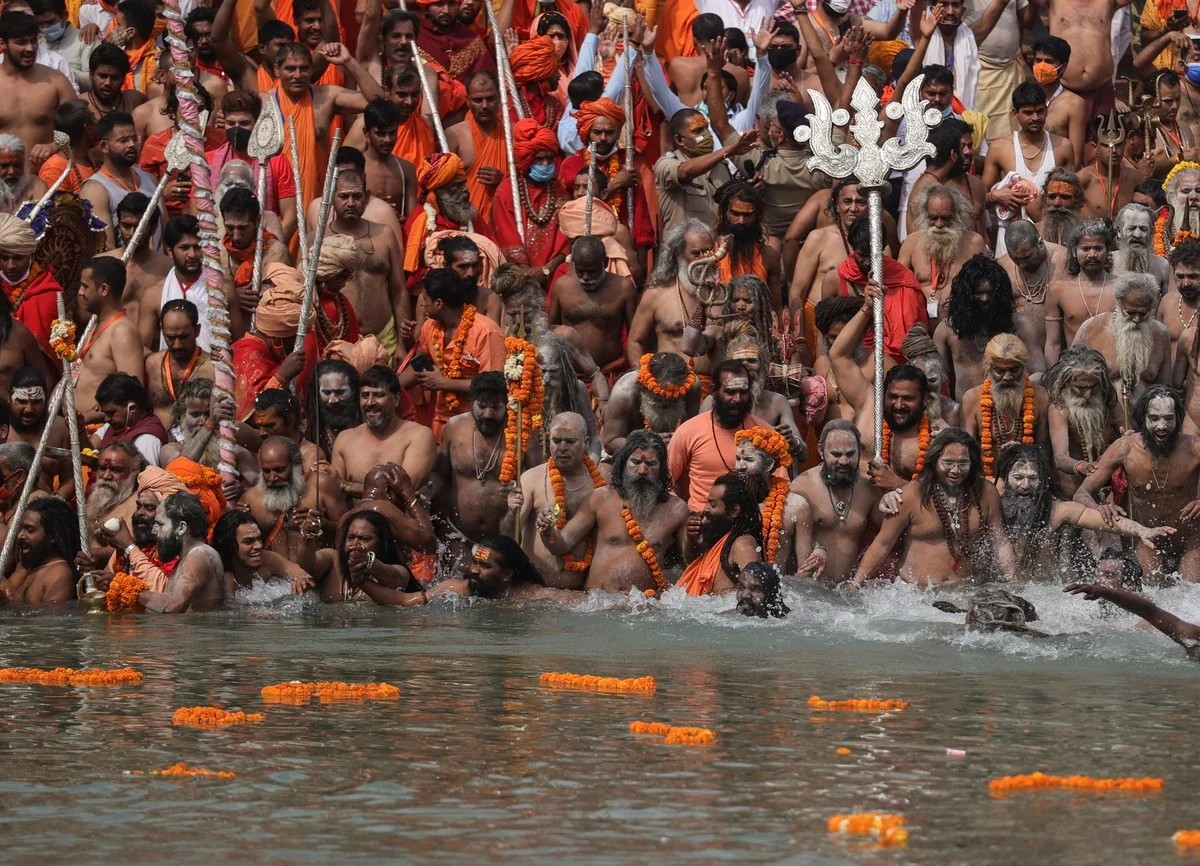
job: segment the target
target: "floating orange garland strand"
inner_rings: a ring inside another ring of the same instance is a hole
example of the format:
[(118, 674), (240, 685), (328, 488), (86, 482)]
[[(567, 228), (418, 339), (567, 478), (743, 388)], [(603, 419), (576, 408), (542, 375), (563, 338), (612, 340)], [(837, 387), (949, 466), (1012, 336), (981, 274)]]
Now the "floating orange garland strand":
[(171, 777), (191, 777), (221, 779), (232, 779), (238, 777), (234, 771), (216, 771), (189, 766), (184, 763), (180, 762), (161, 770), (153, 770), (148, 773), (138, 770), (130, 771), (129, 775), (145, 775)]
[(696, 379), (694, 370), (689, 369), (683, 384), (660, 384), (650, 370), (650, 362), (653, 356), (651, 353), (645, 353), (640, 360), (637, 381), (642, 387), (661, 400), (668, 401), (678, 400), (688, 394), (694, 386)]
[(1172, 836), (1172, 840), (1177, 846), (1185, 848), (1200, 848), (1200, 830), (1191, 829), (1178, 831)]
[(639, 735), (647, 735), (664, 736), (670, 731), (672, 726), (661, 722), (655, 722), (635, 721), (630, 723), (629, 729), (632, 734)]
[[(995, 449), (994, 444), (994, 404), (990, 377), (985, 377), (980, 398), (981, 423), (980, 436), (982, 456), (985, 478), (994, 479)], [(1022, 424), (1021, 444), (1034, 445), (1035, 414), (1034, 409), (1034, 391), (1030, 378), (1026, 376), (1024, 384), (1024, 394), (1021, 412)]]
[(904, 828), (906, 821), (903, 815), (896, 814), (866, 812), (862, 813), (838, 814), (829, 818), (827, 824), (828, 832), (846, 835), (875, 837), (883, 847), (905, 845), (908, 840), (908, 832)]
[(715, 742), (716, 735), (710, 728), (674, 726), (659, 722), (634, 721), (630, 723), (629, 729), (632, 734), (661, 736), (665, 738), (664, 742), (668, 744), (681, 745), (709, 745)]
[[(476, 307), (468, 304), (464, 308), (457, 328), (448, 351), (443, 357), (444, 328), (439, 324), (431, 321), (432, 329), (430, 340), (431, 355), (435, 366), (441, 369), (442, 375), (449, 379), (461, 379), (461, 363), (467, 338), (472, 327), (476, 314)], [(459, 397), (449, 392), (442, 392), (441, 396), (445, 403), (445, 408), (449, 414), (454, 414), (460, 405)]]
[(540, 682), (546, 686), (560, 688), (606, 692), (654, 694), (656, 687), (655, 679), (650, 676), (631, 678), (602, 677), (593, 675), (581, 675), (569, 673), (545, 672), (540, 675)]
[(111, 612), (118, 612), (136, 609), (140, 593), (149, 589), (149, 585), (134, 576), (123, 572), (118, 572), (111, 581), (106, 597), (106, 609)]
[[(665, 592), (667, 585), (666, 577), (662, 571), (652, 546), (645, 539), (638, 523), (632, 512), (627, 506), (623, 506), (621, 512), (626, 525), (626, 530), (635, 544), (635, 548), (648, 566), (658, 594)], [(645, 592), (649, 596), (650, 590)]]
[[(556, 465), (553, 456), (547, 460), (547, 473), (552, 489), (555, 503), (556, 527), (560, 530), (567, 524), (568, 516), (565, 482), (561, 472)], [(577, 573), (582, 573), (588, 571), (594, 555), (595, 535), (590, 533), (584, 556), (578, 559), (568, 552), (561, 557), (565, 570)], [(592, 458), (585, 454), (583, 460), (586, 467), (591, 475), (594, 489), (606, 486), (605, 482)]]
[[(523, 454), (528, 448), (533, 432), (543, 427), (544, 390), (541, 369), (537, 359), (537, 347), (528, 341), (515, 337), (505, 337), (506, 360), (504, 366), (504, 373), (508, 388), (508, 410), (505, 431), (505, 452), (499, 477), (500, 484), (515, 481), (518, 455)], [(521, 419), (521, 442), (517, 442), (517, 424), (518, 414)]]
[(78, 669), (59, 667), (52, 669), (24, 668), (0, 668), (0, 683), (26, 683), (50, 686), (108, 686), (140, 684), (143, 680), (143, 674), (129, 667), (117, 669)]
[(1102, 792), (1116, 791), (1136, 793), (1147, 793), (1162, 790), (1164, 783), (1162, 779), (1153, 777), (1097, 778), (1083, 775), (1061, 776), (1049, 775), (1039, 772), (1030, 774), (1000, 777), (989, 782), (989, 791), (994, 796), (1002, 796), (1017, 790), (1053, 788)]
[[(918, 454), (913, 477), (920, 473), (924, 465), (926, 454), (931, 440), (930, 427), (928, 416), (923, 413), (921, 419), (918, 435)], [(883, 440), (881, 444), (881, 459), (885, 465), (891, 466), (891, 454), (892, 432), (886, 420), (882, 424)]]
[(199, 706), (195, 707), (182, 707), (176, 710), (172, 717), (172, 724), (178, 726), (187, 726), (201, 728), (212, 728), (246, 724), (258, 724), (265, 720), (265, 715), (260, 713), (230, 712), (216, 706)]
[(911, 706), (910, 702), (898, 699), (879, 700), (873, 699), (826, 700), (814, 695), (809, 698), (808, 705), (813, 710), (839, 710), (861, 712), (869, 712), (903, 710)]
[(287, 682), (262, 687), (261, 696), (265, 701), (277, 703), (305, 703), (316, 697), (323, 702), (374, 700), (392, 700), (400, 698), (400, 690), (395, 686), (385, 683), (351, 684), (343, 682), (324, 681), (320, 682)]

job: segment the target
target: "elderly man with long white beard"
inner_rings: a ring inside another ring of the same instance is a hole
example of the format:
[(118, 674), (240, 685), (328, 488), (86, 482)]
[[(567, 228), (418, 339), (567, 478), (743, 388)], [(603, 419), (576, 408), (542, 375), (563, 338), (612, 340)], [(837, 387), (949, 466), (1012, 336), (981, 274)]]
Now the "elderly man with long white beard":
[(1167, 201), (1167, 212), (1158, 218), (1154, 226), (1155, 250), (1161, 256), (1169, 256), (1177, 244), (1189, 237), (1200, 237), (1200, 163), (1185, 161), (1178, 164), (1167, 176), (1162, 185)]
[(1115, 309), (1110, 313), (1099, 315), (1085, 322), (1076, 334), (1074, 345), (1091, 347), (1104, 356), (1118, 399), (1114, 420), (1123, 433), (1131, 428), (1131, 413), (1133, 405), (1146, 387), (1155, 383), (1170, 384), (1172, 372), (1170, 336), (1167, 327), (1153, 317), (1160, 298), (1156, 280), (1151, 275), (1126, 273), (1119, 275), (1114, 284)]
[(1158, 281), (1161, 294), (1166, 292), (1170, 277), (1170, 270), (1167, 260), (1153, 251), (1152, 246), (1154, 215), (1148, 207), (1134, 203), (1123, 206), (1117, 213), (1114, 222), (1118, 248), (1114, 254), (1114, 273), (1128, 272), (1150, 274)]
[(1015, 444), (1047, 446), (1049, 439), (1047, 413), (1049, 398), (1044, 388), (1031, 382), (1028, 370), (1029, 352), (1018, 336), (1009, 332), (992, 337), (984, 349), (984, 382), (964, 394), (962, 406), (963, 429), (980, 441), (985, 478), (996, 479), (995, 463), (1004, 449)]
[(929, 184), (920, 191), (910, 208), (914, 214), (916, 230), (905, 239), (898, 253), (898, 261), (913, 272), (926, 293), (930, 318), (939, 317), (938, 307), (947, 303), (953, 278), (970, 258), (987, 250), (983, 238), (969, 228), (975, 217), (972, 207), (962, 194), (947, 185)]
[(1054, 168), (1047, 177), (1042, 189), (1042, 219), (1037, 225), (1040, 236), (1050, 243), (1065, 244), (1067, 239), (1080, 221), (1080, 212), (1084, 199), (1084, 193), (1078, 177), (1074, 173), (1063, 168)]
[(308, 490), (302, 463), (302, 456), (299, 444), (283, 436), (271, 436), (260, 446), (258, 458), (261, 474), (256, 485), (243, 493), (243, 500), (262, 533), (264, 548), (296, 561), (304, 544), (300, 537), (301, 527), (307, 520), (309, 508), (315, 506), (316, 492)]
[(1058, 477), (1058, 485), (1064, 496), (1072, 496), (1081, 480), (1094, 471), (1100, 456), (1118, 435), (1112, 421), (1116, 396), (1104, 357), (1098, 351), (1082, 346), (1068, 348), (1046, 373), (1042, 380), (1050, 398), (1049, 423), (1051, 446)]
[[(128, 523), (136, 509), (136, 490), (138, 474), (146, 467), (146, 460), (132, 444), (116, 440), (100, 450), (98, 465), (94, 481), (86, 499), (86, 508), (89, 539), (93, 537), (99, 527), (108, 520), (114, 518)], [(102, 545), (93, 544), (93, 555), (107, 555), (112, 552)]]

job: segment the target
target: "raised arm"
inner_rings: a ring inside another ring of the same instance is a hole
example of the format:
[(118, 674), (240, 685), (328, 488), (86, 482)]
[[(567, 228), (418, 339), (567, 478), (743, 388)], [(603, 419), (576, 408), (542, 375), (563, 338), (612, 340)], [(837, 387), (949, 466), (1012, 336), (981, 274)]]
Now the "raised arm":
[(845, 324), (829, 351), (829, 361), (841, 393), (857, 411), (866, 405), (871, 396), (873, 384), (866, 378), (854, 356), (873, 320), (872, 303), (877, 291), (869, 287), (864, 297), (864, 304), (851, 320)]
[(1145, 597), (1127, 590), (1095, 584), (1084, 584), (1074, 583), (1065, 587), (1063, 591), (1071, 594), (1082, 595), (1088, 600), (1106, 600), (1119, 607), (1140, 617), (1162, 633), (1186, 648), (1192, 648), (1200, 638), (1200, 627), (1184, 620), (1164, 610)]
[(1009, 3), (1014, 0), (992, 0), (984, 9), (982, 14), (970, 27), (977, 45), (982, 44), (996, 27)]
[(362, 21), (360, 25), (358, 42), (355, 55), (359, 62), (365, 64), (379, 57), (380, 31), (382, 16), (382, 0), (366, 0)]

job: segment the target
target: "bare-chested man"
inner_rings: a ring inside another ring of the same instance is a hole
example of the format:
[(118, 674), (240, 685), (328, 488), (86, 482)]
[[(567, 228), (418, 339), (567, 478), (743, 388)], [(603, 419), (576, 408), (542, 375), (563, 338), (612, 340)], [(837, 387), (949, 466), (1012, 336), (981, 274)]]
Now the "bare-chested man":
[(953, 377), (954, 396), (961, 404), (966, 393), (983, 382), (984, 349), (988, 341), (997, 334), (1016, 333), (1013, 290), (1007, 272), (993, 260), (983, 255), (978, 255), (965, 264), (953, 282), (943, 318), (934, 332), (933, 337), (949, 375)]
[[(788, 489), (789, 479), (774, 477), (775, 470), (781, 467), (788, 469), (792, 466), (791, 446), (788, 440), (774, 429), (753, 427), (735, 433), (735, 471), (744, 478), (750, 493), (761, 502), (763, 544), (762, 561), (775, 565), (782, 574), (811, 575), (825, 563), (825, 556), (814, 549), (812, 534), (812, 511), (808, 501), (797, 493)], [(782, 511), (779, 525), (775, 525), (774, 508)]]
[(1100, 457), (1118, 434), (1112, 421), (1116, 398), (1105, 359), (1098, 351), (1080, 346), (1075, 346), (1065, 350), (1043, 379), (1050, 401), (1048, 416), (1051, 447), (1060, 490), (1064, 496), (1073, 496), (1080, 480), (1094, 472)]
[(311, 508), (315, 507), (316, 491), (306, 478), (299, 446), (293, 441), (283, 436), (269, 436), (259, 448), (258, 461), (260, 472), (258, 483), (243, 493), (241, 500), (257, 524), (261, 533), (264, 548), (295, 562), (300, 561), (304, 544), (301, 534)]
[(363, 480), (367, 471), (378, 464), (394, 462), (404, 468), (417, 489), (428, 480), (436, 457), (436, 446), (432, 431), (427, 427), (414, 422), (406, 422), (396, 416), (396, 409), (400, 392), (400, 384), (395, 372), (388, 367), (377, 365), (367, 370), (360, 380), (359, 403), (365, 423), (340, 433), (334, 444), (332, 459), (333, 468), (343, 480), (343, 491), (352, 498), (361, 494)]
[[(972, 206), (973, 217), (967, 227), (986, 238), (986, 224), (987, 196), (983, 182), (975, 173), (966, 173), (973, 170), (972, 128), (957, 118), (951, 117), (943, 120), (936, 129), (931, 130), (930, 141), (937, 149), (935, 155), (927, 161), (924, 173), (914, 181), (909, 196), (909, 202), (913, 203), (927, 185), (947, 185), (961, 193)], [(915, 209), (910, 206), (905, 214), (905, 236), (917, 229)]]
[[(1095, 161), (1083, 166), (1077, 174), (1084, 195), (1080, 213), (1083, 218), (1102, 218), (1114, 219), (1117, 214), (1133, 201), (1136, 186), (1144, 179), (1144, 175), (1128, 164), (1124, 158), (1126, 146), (1124, 138), (1115, 144), (1103, 144), (1094, 125), (1089, 136), (1095, 147), (1096, 156)], [(1106, 118), (1103, 123), (1106, 129), (1108, 122)]]
[(16, 544), (18, 563), (10, 578), (0, 580), (0, 598), (14, 603), (35, 604), (52, 604), (70, 601), (75, 598), (75, 558), (81, 548), (77, 514), (66, 501), (56, 496), (44, 496), (30, 501), (22, 517), (17, 531)]
[[(708, 68), (706, 47), (711, 47), (724, 36), (725, 25), (719, 15), (709, 12), (695, 16), (690, 25), (696, 56), (678, 56), (670, 59), (665, 66), (672, 84), (681, 102), (687, 107), (698, 107), (704, 102), (705, 94), (702, 85)], [(726, 62), (723, 67), (737, 80), (740, 92), (747, 84), (747, 69)]]
[(1046, 295), (1046, 330), (1045, 359), (1048, 366), (1053, 365), (1064, 348), (1074, 344), (1076, 333), (1085, 321), (1102, 313), (1112, 312), (1115, 304), (1111, 285), (1113, 254), (1115, 247), (1115, 237), (1108, 223), (1102, 220), (1089, 220), (1078, 228), (1068, 239), (1066, 246), (1066, 271), (1050, 283)]
[(1155, 217), (1152, 211), (1144, 205), (1132, 203), (1119, 210), (1114, 223), (1117, 245), (1113, 260), (1113, 272), (1119, 274), (1127, 272), (1152, 275), (1158, 283), (1160, 296), (1166, 293), (1170, 279), (1170, 270), (1167, 260), (1153, 252), (1152, 243)]
[(1200, 308), (1200, 241), (1189, 240), (1176, 245), (1169, 258), (1172, 275), (1173, 290), (1164, 296), (1158, 307), (1157, 319), (1166, 325), (1171, 339), (1176, 372), (1173, 378), (1177, 385), (1181, 383), (1187, 371), (1187, 357), (1195, 351), (1197, 312)]
[(1122, 432), (1131, 429), (1131, 413), (1134, 405), (1143, 390), (1154, 383), (1170, 384), (1172, 373), (1171, 341), (1167, 327), (1154, 317), (1159, 298), (1157, 283), (1151, 275), (1125, 272), (1116, 277), (1113, 290), (1116, 306), (1112, 312), (1100, 314), (1083, 323), (1077, 332), (1073, 345), (1090, 347), (1104, 356), (1117, 397), (1114, 419)]
[[(625, 593), (632, 589), (662, 593), (667, 587), (666, 572), (684, 549), (689, 514), (687, 504), (671, 492), (666, 447), (655, 433), (639, 429), (630, 434), (614, 460), (612, 475), (608, 486), (596, 489), (561, 530), (557, 529), (553, 509), (544, 509), (538, 515), (536, 524), (538, 533), (547, 550), (558, 557), (569, 552), (594, 534), (594, 562), (604, 564), (590, 571), (585, 588)], [(649, 545), (644, 551), (637, 550), (641, 539)]]
[(203, 541), (207, 536), (207, 516), (198, 498), (190, 493), (176, 492), (162, 500), (155, 515), (154, 529), (159, 561), (167, 562), (178, 557), (178, 563), (163, 592), (144, 591), (138, 595), (138, 602), (147, 612), (164, 613), (202, 612), (219, 608), (225, 601), (224, 570), (220, 555)]
[[(1017, 334), (996, 335), (987, 344), (984, 354), (985, 382), (964, 394), (962, 406), (963, 430), (982, 442), (985, 476), (995, 480), (995, 466), (1002, 451), (1013, 444), (1035, 444), (1047, 449), (1049, 442), (1048, 415), (1049, 396), (1043, 387), (1030, 381), (1028, 367), (1029, 352)], [(1026, 419), (1031, 410), (1033, 417), (1031, 425)]]
[(967, 227), (974, 221), (970, 205), (960, 193), (950, 187), (931, 184), (922, 188), (910, 205), (916, 230), (902, 242), (898, 257), (900, 264), (912, 271), (923, 288), (928, 302), (937, 304), (940, 316), (944, 317), (952, 281), (968, 260), (986, 251), (986, 245), (982, 237)]
[(4, 108), (0, 104), (0, 132), (13, 134), (29, 148), (52, 142), (55, 112), (59, 104), (77, 98), (73, 86), (62, 73), (36, 63), (39, 41), (39, 27), (33, 15), (9, 11), (0, 25), (0, 46), (3, 50), (4, 62), (0, 64), (0, 89), (5, 95)]
[[(161, 252), (149, 241), (157, 234), (160, 212), (156, 209), (148, 224), (145, 239), (125, 262), (126, 278), (123, 305), (131, 321), (139, 322), (140, 300), (150, 287), (162, 284), (173, 266), (171, 257)], [(132, 192), (124, 196), (115, 209), (116, 221), (114, 232), (119, 245), (99, 255), (123, 260), (125, 250), (149, 204), (149, 196), (141, 192)]]
[(679, 424), (700, 412), (701, 388), (698, 378), (688, 367), (682, 355), (671, 352), (661, 352), (641, 358), (636, 369), (624, 374), (612, 388), (602, 431), (603, 443), (606, 452), (611, 455), (621, 450), (628, 435), (636, 430), (646, 429), (657, 434), (667, 443)]
[(1009, 276), (1014, 290), (1015, 311), (1013, 316), (1017, 333), (1030, 351), (1029, 368), (1033, 373), (1044, 372), (1047, 366), (1045, 355), (1046, 331), (1046, 299), (1049, 286), (1065, 267), (1066, 252), (1063, 247), (1045, 242), (1038, 234), (1035, 225), (1027, 220), (1018, 220), (1009, 224), (1005, 232), (1006, 255), (997, 261)]
[(1033, 212), (1037, 212), (1040, 203), (1040, 218), (1036, 222), (1039, 234), (1049, 242), (1065, 245), (1072, 232), (1080, 225), (1080, 212), (1083, 204), (1084, 194), (1078, 176), (1069, 170), (1060, 167), (1052, 170), (1047, 176), (1039, 199), (1029, 203), (1028, 207)]
[(1097, 496), (1109, 484), (1113, 472), (1122, 468), (1128, 480), (1128, 497), (1124, 511), (1127, 516), (1147, 526), (1173, 526), (1179, 531), (1170, 539), (1159, 541), (1157, 553), (1141, 545), (1138, 555), (1145, 572), (1161, 579), (1176, 570), (1189, 581), (1200, 580), (1200, 535), (1194, 524), (1200, 513), (1197, 491), (1200, 480), (1200, 438), (1181, 431), (1184, 414), (1183, 399), (1175, 389), (1156, 384), (1144, 391), (1132, 411), (1132, 427), (1139, 435), (1121, 436), (1102, 455), (1096, 469), (1081, 484), (1074, 497), (1075, 501), (1100, 509), (1110, 524), (1122, 513), (1115, 503), (1101, 503)]
[(389, 99), (377, 99), (369, 103), (363, 114), (365, 141), (364, 155), (366, 160), (366, 181), (373, 195), (381, 199), (391, 207), (402, 225), (417, 204), (417, 185), (414, 165), (406, 159), (402, 159), (393, 152), (396, 144), (398, 127), (402, 119), (400, 109)]
[(850, 254), (847, 236), (853, 222), (867, 212), (867, 194), (860, 192), (855, 178), (836, 181), (830, 193), (829, 206), (834, 215), (834, 224), (815, 229), (807, 235), (799, 252), (790, 284), (788, 304), (794, 316), (807, 302), (818, 303), (823, 299), (827, 276)]
[[(59, 416), (48, 420), (48, 396), (47, 381), (42, 371), (28, 365), (17, 370), (12, 379), (9, 420), (5, 442), (22, 443), (37, 448), (46, 424), (49, 420), (52, 428), (47, 444), (49, 448), (67, 449), (69, 445), (69, 433), (64, 417)], [(55, 478), (59, 479), (58, 491), (65, 499), (73, 495), (74, 483), (69, 459), (61, 459), (45, 454), (41, 462), (42, 472), (38, 487), (48, 492), (54, 490)]]
[[(220, 439), (218, 432), (221, 421), (232, 419), (234, 414), (232, 400), (219, 401), (214, 394), (214, 381), (209, 378), (194, 377), (181, 385), (169, 419), (164, 425), (168, 430), (169, 441), (163, 444), (157, 459), (157, 465), (164, 468), (177, 458), (182, 457), (217, 471), (220, 461)], [(240, 444), (235, 444), (235, 462), (240, 482), (252, 487), (259, 479), (260, 473), (254, 455)], [(228, 482), (225, 486), (224, 495), (231, 503), (242, 495), (242, 485), (238, 482)]]
[(0, 179), (4, 184), (7, 191), (6, 197), (13, 202), (15, 212), (17, 206), (26, 202), (39, 200), (48, 190), (47, 185), (34, 173), (30, 173), (27, 161), (25, 144), (21, 139), (10, 133), (1, 133), (0, 138)]
[[(978, 445), (971, 436), (959, 428), (946, 428), (930, 444), (923, 468), (916, 478), (903, 488), (898, 513), (887, 518), (859, 565), (852, 582), (860, 587), (879, 572), (895, 544), (904, 536), (904, 545), (898, 569), (899, 579), (922, 586), (949, 585), (967, 582), (980, 575), (995, 575), (998, 564), (1000, 576), (1010, 581), (1016, 578), (1012, 546), (1004, 533), (1000, 498), (993, 484), (985, 479)], [(982, 556), (989, 536), (995, 561)]]
[(1062, 84), (1085, 100), (1087, 104), (1086, 116), (1090, 118), (1111, 111), (1115, 104), (1114, 63), (1112, 48), (1112, 32), (1113, 20), (1118, 10), (1129, 4), (1123, 0), (1074, 0), (1039, 0), (1038, 5), (1048, 7), (1049, 30), (1051, 35), (1071, 41), (1070, 58), (1062, 74)]
[(503, 125), (500, 116), (499, 90), (495, 73), (488, 71), (472, 73), (467, 83), (467, 98), (468, 114), (465, 120), (447, 129), (446, 134), (450, 150), (461, 158), (465, 170), (471, 200), (483, 219), (490, 222), (492, 206), (497, 188), (507, 173), (505, 157)]
[(79, 346), (79, 375), (76, 384), (76, 404), (81, 413), (93, 413), (96, 403), (96, 391), (102, 381), (110, 374), (121, 372), (145, 381), (145, 355), (137, 327), (129, 320), (122, 303), (126, 277), (124, 265), (117, 258), (98, 256), (89, 260), (82, 271), (77, 302), (82, 314), (97, 316), (97, 325), (89, 341)]
[(147, 389), (160, 421), (169, 429), (172, 410), (184, 384), (192, 380), (201, 378), (211, 380), (215, 378), (211, 357), (198, 347), (197, 340), (200, 331), (198, 310), (192, 302), (184, 299), (176, 299), (164, 305), (161, 315), (162, 331), (165, 345), (162, 350), (149, 356), (145, 361)]
[(606, 271), (607, 252), (601, 240), (593, 235), (575, 239), (571, 251), (572, 269), (555, 281), (552, 288), (548, 316), (550, 325), (564, 324), (573, 327), (596, 364), (613, 380), (628, 369), (626, 356), (622, 349), (620, 335), (633, 324), (638, 305), (638, 291), (632, 280)]

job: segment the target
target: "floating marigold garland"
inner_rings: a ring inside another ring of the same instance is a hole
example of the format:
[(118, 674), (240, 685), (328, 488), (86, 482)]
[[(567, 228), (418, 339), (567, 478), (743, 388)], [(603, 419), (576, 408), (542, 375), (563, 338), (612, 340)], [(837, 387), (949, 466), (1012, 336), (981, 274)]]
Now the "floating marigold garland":
[[(994, 479), (995, 450), (994, 403), (990, 376), (984, 378), (980, 400), (981, 424), (980, 435), (982, 456), (985, 478)], [(1034, 391), (1030, 378), (1026, 375), (1024, 383), (1024, 393), (1021, 411), (1022, 430), (1021, 435), (1021, 444), (1030, 445), (1034, 444), (1035, 415), (1034, 406)]]
[(1192, 829), (1177, 831), (1172, 837), (1172, 841), (1178, 846), (1182, 848), (1200, 848), (1200, 830)]
[(635, 721), (630, 723), (629, 729), (632, 734), (662, 736), (666, 744), (681, 745), (709, 745), (715, 742), (716, 736), (711, 729), (699, 727), (673, 726), (666, 723)]
[(116, 612), (132, 610), (137, 606), (140, 593), (149, 589), (149, 585), (135, 576), (122, 572), (118, 572), (111, 581), (106, 597), (106, 609), (111, 612)]
[(666, 577), (662, 571), (652, 546), (646, 540), (634, 515), (628, 507), (623, 505), (621, 513), (626, 525), (626, 530), (635, 544), (635, 548), (648, 566), (658, 594), (665, 592), (667, 585)]
[[(931, 439), (928, 415), (922, 414), (918, 435), (918, 454), (913, 477), (920, 473), (924, 465), (926, 455)], [(891, 454), (892, 432), (886, 420), (882, 424), (883, 440), (881, 444), (881, 459), (885, 465), (891, 465)]]
[(339, 701), (383, 700), (399, 699), (400, 689), (387, 683), (352, 684), (338, 681), (304, 682), (294, 681), (265, 686), (260, 692), (264, 701), (276, 703), (307, 703), (315, 696), (323, 703)]
[(265, 715), (260, 713), (231, 712), (215, 706), (198, 706), (194, 707), (182, 707), (176, 710), (172, 717), (172, 724), (178, 726), (187, 726), (199, 728), (212, 728), (248, 724), (258, 724), (265, 720)]
[[(468, 304), (464, 307), (459, 324), (454, 334), (448, 350), (443, 357), (444, 327), (433, 321), (430, 343), (432, 360), (446, 378), (451, 379), (461, 378), (461, 365), (466, 341), (476, 316), (476, 306)], [(444, 391), (442, 395), (448, 413), (454, 414), (460, 405), (458, 396)]]
[(581, 675), (570, 673), (547, 672), (540, 674), (540, 680), (543, 685), (552, 687), (591, 691), (654, 694), (656, 687), (655, 679), (650, 676), (631, 678), (602, 677), (593, 675)]
[(815, 695), (808, 698), (808, 706), (815, 710), (824, 710), (866, 712), (888, 711), (908, 709), (911, 705), (909, 701), (898, 699), (879, 700), (873, 699), (825, 700)]
[(895, 846), (907, 844), (908, 832), (904, 827), (906, 820), (903, 815), (883, 813), (863, 812), (865, 813), (836, 814), (830, 817), (827, 822), (828, 832), (846, 835), (875, 837), (882, 846)]
[(632, 734), (639, 735), (646, 735), (665, 736), (672, 726), (661, 722), (655, 722), (635, 721), (630, 723), (629, 729)]
[(696, 379), (695, 371), (689, 368), (686, 378), (682, 384), (660, 384), (650, 370), (650, 362), (653, 356), (652, 352), (641, 355), (637, 379), (638, 384), (660, 399), (666, 401), (678, 400), (688, 394), (694, 386)]
[[(553, 457), (547, 460), (547, 473), (552, 488), (555, 504), (556, 528), (560, 530), (566, 525), (568, 517), (565, 482), (561, 472), (557, 467)], [(565, 570), (577, 573), (587, 572), (590, 567), (594, 554), (594, 534), (589, 536), (585, 553), (582, 558), (577, 558), (568, 552), (561, 557)], [(586, 453), (583, 458), (584, 464), (590, 473), (593, 483), (593, 490), (605, 486), (605, 482), (593, 460)]]
[(25, 683), (50, 686), (108, 686), (141, 684), (143, 676), (140, 672), (128, 667), (116, 669), (78, 669), (59, 667), (52, 669), (24, 668), (0, 668), (0, 683)]
[(191, 777), (221, 779), (232, 779), (238, 777), (234, 771), (217, 771), (188, 766), (186, 763), (180, 762), (161, 770), (154, 770), (147, 773), (138, 770), (130, 771), (129, 775), (145, 775), (169, 777)]
[(49, 345), (57, 356), (72, 363), (77, 359), (76, 340), (76, 328), (74, 323), (69, 320), (56, 319), (52, 321), (50, 332)]
[(1152, 777), (1096, 778), (1084, 775), (1058, 776), (1035, 772), (1030, 774), (1000, 777), (989, 782), (989, 792), (994, 796), (1002, 796), (1017, 790), (1056, 788), (1083, 791), (1108, 792), (1114, 791), (1136, 793), (1158, 792), (1164, 788), (1163, 779)]
[[(508, 410), (505, 431), (505, 452), (499, 477), (500, 483), (507, 483), (516, 479), (518, 454), (523, 454), (528, 448), (533, 432), (543, 427), (544, 390), (540, 366), (537, 359), (537, 348), (533, 343), (517, 337), (506, 337), (505, 342), (506, 360), (503, 367), (508, 389)], [(517, 442), (517, 417), (521, 418), (521, 443)]]

